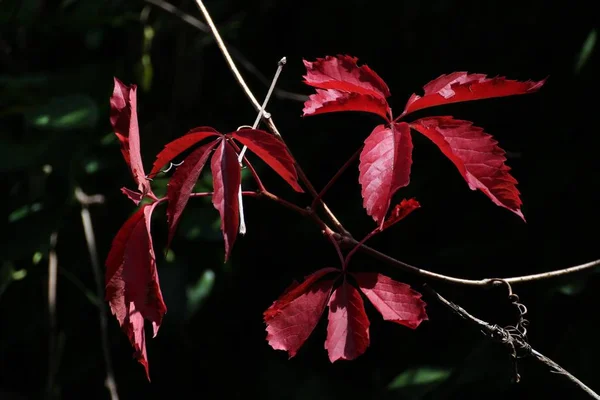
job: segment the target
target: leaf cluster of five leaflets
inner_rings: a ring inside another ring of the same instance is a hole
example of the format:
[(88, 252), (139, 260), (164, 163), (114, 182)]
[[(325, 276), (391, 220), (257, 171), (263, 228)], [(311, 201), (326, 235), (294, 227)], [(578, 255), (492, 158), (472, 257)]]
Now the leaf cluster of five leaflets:
[(388, 211), (393, 193), (409, 184), (412, 159), (411, 128), (421, 133), (434, 142), (455, 165), (472, 190), (479, 189), (496, 204), (507, 209), (524, 218), (520, 209), (521, 203), (515, 180), (509, 173), (510, 168), (505, 165), (505, 153), (491, 136), (468, 121), (458, 120), (448, 116), (422, 118), (410, 123), (396, 121), (408, 114), (425, 108), (460, 102), (531, 93), (537, 91), (546, 80), (520, 82), (499, 77), (489, 78), (482, 74), (471, 74), (459, 72), (441, 76), (424, 86), (424, 96), (413, 94), (409, 99), (401, 115), (394, 120), (387, 98), (391, 95), (387, 85), (372, 69), (365, 65), (358, 67), (356, 57), (340, 55), (317, 59), (312, 62), (304, 61), (307, 71), (305, 83), (316, 88), (316, 92), (305, 103), (304, 116), (343, 111), (356, 111), (373, 113), (384, 119), (386, 123), (376, 127), (366, 139), (360, 156), (359, 181), (362, 187), (363, 204), (367, 212), (377, 223), (382, 224)]
[[(148, 362), (145, 342), (144, 319), (151, 321), (156, 336), (166, 310), (160, 287), (150, 229), (152, 213), (160, 201), (153, 193), (142, 163), (136, 105), (136, 85), (127, 86), (115, 78), (114, 92), (111, 98), (111, 123), (121, 146), (121, 151), (136, 183), (138, 192), (123, 187), (122, 192), (138, 206), (146, 195), (153, 202), (144, 205), (124, 223), (114, 239), (106, 263), (106, 299), (135, 350), (135, 356), (144, 367), (149, 380)], [(238, 232), (239, 222), (239, 192), (241, 188), (241, 168), (233, 139), (246, 146), (260, 157), (297, 191), (303, 192), (297, 181), (293, 159), (282, 142), (265, 131), (250, 129), (245, 129), (224, 135), (209, 127), (200, 127), (166, 145), (164, 150), (160, 152), (148, 177), (154, 177), (162, 167), (183, 152), (205, 139), (212, 138), (210, 142), (199, 146), (186, 157), (183, 164), (175, 172), (168, 185), (167, 194), (167, 212), (170, 242), (197, 180), (212, 154), (211, 163), (214, 190), (211, 201), (220, 214), (225, 246), (225, 260), (229, 257)]]

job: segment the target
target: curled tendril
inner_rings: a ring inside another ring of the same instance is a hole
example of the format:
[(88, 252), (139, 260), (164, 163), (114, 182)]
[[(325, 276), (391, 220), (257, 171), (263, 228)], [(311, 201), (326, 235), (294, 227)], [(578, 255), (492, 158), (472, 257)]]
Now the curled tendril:
[(160, 172), (166, 173), (170, 171), (174, 166), (177, 167), (183, 164), (185, 162), (183, 161), (179, 162), (181, 163), (176, 163), (170, 162), (170, 164), (168, 168), (164, 170), (163, 170)]

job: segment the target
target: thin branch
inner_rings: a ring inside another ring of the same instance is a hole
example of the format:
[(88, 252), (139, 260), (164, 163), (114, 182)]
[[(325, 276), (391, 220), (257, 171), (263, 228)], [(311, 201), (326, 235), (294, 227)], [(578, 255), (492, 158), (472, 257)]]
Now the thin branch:
[(285, 207), (290, 209), (304, 216), (308, 216), (313, 213), (308, 210), (300, 207), (277, 196), (266, 190), (262, 190), (264, 191), (259, 192), (257, 196), (259, 197), (263, 196), (270, 200), (274, 201), (280, 204)]
[[(265, 98), (258, 112), (258, 114), (252, 126), (252, 129), (256, 129), (258, 126), (265, 112), (266, 107), (269, 101), (283, 68), (286, 63), (286, 59), (284, 56), (278, 63), (277, 69)], [(244, 145), (239, 155), (239, 162), (241, 163), (245, 153), (248, 147)]]
[[(286, 62), (286, 58), (284, 56), (278, 63), (278, 67), (268, 91), (260, 108), (257, 116), (252, 126), (252, 129), (256, 129), (265, 113), (265, 109), (271, 96), (281, 73)], [(239, 233), (243, 236), (246, 232), (245, 216), (244, 214), (242, 190), (242, 183), (240, 182), (238, 193), (239, 215), (240, 219), (239, 228)], [(248, 146), (244, 145), (238, 156), (238, 161), (241, 168), (242, 162), (245, 158), (244, 156)], [(259, 176), (256, 173), (255, 177)]]
[[(104, 200), (103, 196), (99, 195), (91, 196), (86, 195), (78, 186), (75, 190), (75, 196), (81, 205), (81, 217), (85, 236), (96, 286), (96, 294), (100, 300), (104, 297), (104, 289), (102, 276), (91, 215), (88, 208), (92, 204), (102, 204)], [(111, 400), (119, 400), (116, 382), (112, 365), (108, 335), (108, 327), (106, 308), (104, 302), (98, 302), (101, 335), (101, 339), (103, 354), (106, 370), (106, 376), (105, 385), (109, 392)]]
[(352, 257), (356, 252), (359, 249), (363, 246), (366, 241), (367, 241), (380, 231), (377, 229), (375, 229), (358, 242), (350, 251), (345, 258), (343, 265), (343, 270), (346, 270), (349, 263)]
[(600, 396), (578, 379), (555, 362), (531, 347), (521, 335), (517, 334), (513, 334), (509, 331), (496, 325), (491, 324), (476, 317), (467, 312), (465, 309), (446, 299), (429, 287), (427, 287), (428, 291), (447, 307), (462, 318), (477, 326), (480, 331), (487, 337), (508, 347), (512, 355), (516, 359), (518, 352), (524, 355), (532, 356), (552, 369), (552, 371), (563, 375), (594, 399), (600, 400)]
[[(221, 37), (220, 34), (202, 0), (195, 0), (208, 24), (211, 31), (229, 67), (240, 86), (257, 111), (260, 110), (261, 106), (243, 78), (231, 56), (227, 47)], [(326, 204), (321, 199), (320, 201), (328, 217), (332, 222), (338, 231), (346, 235), (350, 236), (350, 234), (343, 226)], [(296, 160), (295, 164), (299, 177), (313, 197), (318, 197), (318, 193)], [(292, 154), (287, 145), (283, 140), (279, 132), (270, 115), (266, 114), (263, 117), (268, 127), (282, 142), (288, 151), (290, 155)]]
[[(327, 227), (324, 233), (331, 242), (336, 250), (338, 256), (343, 270), (345, 271), (347, 264), (346, 260), (344, 257), (339, 244), (337, 240), (336, 239), (335, 234), (332, 230)], [(345, 280), (345, 276), (344, 274), (344, 278)]]
[(399, 268), (416, 275), (449, 283), (470, 286), (487, 286), (499, 284), (498, 281), (501, 280), (513, 284), (525, 283), (559, 277), (591, 269), (600, 265), (600, 260), (597, 260), (583, 264), (567, 268), (544, 273), (513, 277), (503, 278), (489, 278), (477, 280), (458, 278), (437, 273), (422, 269), (391, 257), (359, 242), (352, 238), (338, 235), (338, 239), (351, 245), (360, 247), (360, 250), (389, 265)]
[[(144, 0), (147, 2), (179, 18), (186, 23), (205, 33), (211, 34), (210, 28), (204, 23), (198, 19), (186, 13), (180, 9), (165, 1), (161, 0)], [(271, 81), (256, 68), (237, 48), (229, 44), (227, 44), (232, 57), (236, 59), (244, 69), (253, 75), (265, 86), (269, 86)], [(279, 88), (275, 88), (273, 93), (276, 98), (285, 99), (301, 102), (308, 100), (308, 96), (303, 94), (295, 93)]]
[(54, 398), (55, 390), (55, 379), (58, 367), (58, 336), (57, 329), (56, 306), (57, 283), (58, 267), (58, 261), (56, 252), (57, 232), (53, 232), (50, 237), (50, 244), (48, 266), (48, 310), (49, 324), (48, 347), (48, 363), (47, 394), (48, 399)]
[(319, 201), (322, 199), (325, 194), (333, 185), (345, 171), (356, 159), (360, 154), (362, 150), (362, 145), (344, 164), (336, 173), (314, 199), (311, 208), (314, 209)]

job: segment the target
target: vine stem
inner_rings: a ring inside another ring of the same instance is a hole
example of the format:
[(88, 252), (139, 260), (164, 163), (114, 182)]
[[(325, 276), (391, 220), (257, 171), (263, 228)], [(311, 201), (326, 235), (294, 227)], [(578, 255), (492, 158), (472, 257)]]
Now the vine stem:
[(396, 259), (378, 251), (350, 237), (338, 235), (338, 240), (357, 247), (362, 251), (387, 264), (404, 270), (419, 276), (449, 283), (470, 286), (480, 286), (480, 287), (500, 284), (499, 281), (504, 281), (513, 284), (525, 283), (559, 277), (591, 269), (600, 265), (600, 259), (571, 267), (543, 273), (504, 278), (490, 278), (475, 280), (459, 278), (440, 274), (417, 267)]
[[(261, 110), (261, 105), (256, 98), (246, 83), (231, 56), (229, 51), (202, 0), (195, 0), (208, 25), (216, 41), (218, 46), (235, 78), (242, 89), (257, 111)], [(319, 198), (318, 193), (302, 169), (285, 142), (270, 115), (263, 115), (263, 119), (272, 133), (280, 139), (288, 152), (294, 160), (299, 179), (302, 181), (313, 198)], [(322, 199), (319, 202), (323, 208), (327, 216), (338, 231), (346, 235), (351, 236), (334, 214)]]

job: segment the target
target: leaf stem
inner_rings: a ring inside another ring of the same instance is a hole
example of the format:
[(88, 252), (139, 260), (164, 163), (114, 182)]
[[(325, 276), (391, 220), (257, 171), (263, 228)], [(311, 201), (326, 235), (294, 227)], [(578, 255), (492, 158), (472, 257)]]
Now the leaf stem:
[[(248, 159), (244, 156), (243, 158), (243, 162), (249, 170), (257, 184), (258, 188), (258, 190), (262, 192), (267, 190), (261, 180), (256, 171)], [(236, 151), (239, 153), (241, 152), (239, 147), (235, 142), (231, 140), (230, 142)]]
[(361, 146), (342, 166), (329, 181), (326, 185), (318, 194), (314, 199), (311, 205), (311, 209), (315, 209), (317, 204), (322, 199), (325, 194), (333, 185), (337, 180), (345, 171), (358, 157), (363, 147)]
[(280, 204), (285, 207), (290, 209), (302, 215), (307, 216), (311, 215), (311, 211), (300, 207), (292, 203), (287, 201), (272, 193), (266, 190), (262, 190), (262, 191), (257, 193), (256, 196), (259, 197), (263, 196), (270, 200), (274, 201)]
[(359, 248), (360, 249), (363, 244), (378, 233), (380, 229), (376, 229), (374, 230), (368, 234), (354, 246), (346, 256), (343, 265), (343, 270), (346, 270), (351, 258), (356, 252)]

